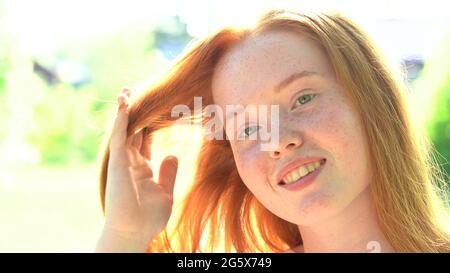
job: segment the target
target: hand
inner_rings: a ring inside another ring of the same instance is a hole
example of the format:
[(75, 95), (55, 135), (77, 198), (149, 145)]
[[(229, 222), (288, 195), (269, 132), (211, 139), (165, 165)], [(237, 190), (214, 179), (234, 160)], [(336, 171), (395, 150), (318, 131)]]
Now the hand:
[(178, 162), (176, 157), (170, 156), (163, 160), (159, 173), (159, 180), (157, 184), (153, 179), (153, 174), (150, 164), (150, 137), (144, 134), (143, 130), (127, 138), (128, 116), (128, 100), (131, 92), (127, 89), (123, 89), (118, 97), (118, 111), (112, 132), (109, 149), (110, 149), (105, 197), (105, 226), (97, 247), (97, 251), (145, 251), (149, 242), (165, 228), (172, 212), (173, 198), (173, 190), (176, 177)]

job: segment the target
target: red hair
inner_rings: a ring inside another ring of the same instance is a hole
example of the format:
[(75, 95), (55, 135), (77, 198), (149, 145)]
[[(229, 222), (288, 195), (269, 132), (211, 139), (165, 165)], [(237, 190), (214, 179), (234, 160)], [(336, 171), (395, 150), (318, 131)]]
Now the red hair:
[[(261, 31), (286, 29), (307, 35), (322, 45), (330, 59), (339, 81), (348, 92), (362, 117), (370, 146), (370, 152), (375, 168), (375, 182), (372, 186), (377, 215), (382, 229), (390, 243), (396, 251), (420, 251), (431, 252), (450, 251), (450, 236), (438, 223), (436, 215), (442, 215), (433, 183), (439, 180), (434, 175), (426, 148), (414, 131), (403, 100), (403, 89), (394, 79), (375, 49), (363, 32), (349, 20), (339, 15), (304, 15), (293, 12), (273, 11), (264, 15), (254, 29), (224, 29), (196, 43), (167, 73), (156, 85), (150, 87), (130, 105), (128, 135), (146, 127), (147, 138), (155, 131), (172, 125), (177, 120), (171, 116), (171, 108), (182, 103), (194, 111), (194, 97), (201, 97), (204, 105), (213, 104), (211, 82), (216, 65), (227, 52), (244, 39)], [(149, 252), (215, 252), (223, 243), (225, 251), (250, 252), (281, 251), (303, 243), (297, 226), (278, 217), (265, 208), (246, 187), (238, 174), (229, 140), (210, 140), (203, 142), (199, 155), (193, 183), (182, 205), (180, 216), (171, 235), (165, 229), (149, 246)], [(101, 201), (104, 205), (109, 149), (103, 149), (100, 176)], [(208, 243), (201, 245), (205, 234)], [(103, 147), (109, 147), (109, 137)]]

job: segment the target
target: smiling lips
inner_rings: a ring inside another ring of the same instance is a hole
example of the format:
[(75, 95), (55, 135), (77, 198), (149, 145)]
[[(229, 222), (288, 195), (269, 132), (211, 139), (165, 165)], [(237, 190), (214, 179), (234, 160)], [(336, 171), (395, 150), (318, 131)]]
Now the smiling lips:
[(283, 175), (281, 181), (280, 179), (278, 185), (288, 185), (296, 182), (311, 173), (318, 169), (322, 165), (324, 164), (326, 160), (325, 159), (321, 159), (319, 160), (311, 161), (305, 164), (303, 164), (299, 166), (294, 167), (294, 168), (289, 170), (285, 175)]

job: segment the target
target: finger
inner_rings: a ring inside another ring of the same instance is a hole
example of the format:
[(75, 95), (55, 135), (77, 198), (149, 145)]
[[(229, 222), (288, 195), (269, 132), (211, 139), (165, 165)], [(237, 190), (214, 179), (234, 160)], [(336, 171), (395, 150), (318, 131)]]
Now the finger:
[(151, 182), (151, 180), (153, 177), (153, 172), (149, 163), (145, 162), (139, 166), (133, 167), (133, 177), (136, 181), (140, 181)]
[(124, 94), (129, 98), (131, 97), (132, 93), (131, 89), (127, 87), (123, 87), (125, 88), (122, 88), (121, 93)]
[(140, 165), (142, 160), (141, 161), (141, 157), (138, 145), (143, 141), (139, 139), (142, 138), (141, 133), (141, 132), (130, 135), (126, 141), (126, 145), (127, 149), (129, 152), (129, 156), (131, 164), (131, 165), (135, 167)]
[(133, 147), (128, 147), (127, 152), (128, 150), (129, 159), (132, 167), (140, 167), (138, 166), (142, 165), (142, 158), (138, 149), (132, 146)]
[(114, 123), (112, 131), (110, 146), (113, 150), (122, 147), (126, 144), (127, 135), (128, 119), (128, 112), (127, 110), (128, 106), (126, 98), (122, 95), (119, 95), (117, 99), (118, 103), (118, 111)]
[(131, 145), (137, 149), (138, 150), (140, 150), (142, 142), (143, 134), (143, 130), (139, 131), (136, 135), (135, 133), (135, 136)]
[(146, 128), (144, 128), (142, 143), (140, 148), (140, 152), (143, 157), (147, 160), (150, 161), (151, 157), (151, 147), (152, 137), (150, 133), (148, 133), (148, 129)]
[(141, 132), (133, 134), (134, 135), (129, 136), (126, 142), (126, 146), (127, 146), (130, 153), (129, 153), (132, 166), (136, 166), (140, 165), (142, 160), (141, 157), (140, 151), (140, 147), (142, 140), (142, 130)]
[(137, 134), (133, 134), (129, 136), (128, 137), (126, 141), (126, 146), (128, 147), (132, 147), (133, 141), (134, 143), (135, 135)]
[(121, 109), (120, 106), (124, 104), (128, 107), (125, 108), (128, 108), (129, 100), (131, 96), (131, 93), (130, 89), (126, 88), (122, 88), (117, 98), (119, 105), (119, 110)]
[(178, 162), (177, 158), (173, 156), (168, 156), (170, 157), (165, 158), (161, 164), (161, 166), (159, 172), (159, 183), (164, 190), (171, 196), (173, 195), (173, 191), (178, 167)]

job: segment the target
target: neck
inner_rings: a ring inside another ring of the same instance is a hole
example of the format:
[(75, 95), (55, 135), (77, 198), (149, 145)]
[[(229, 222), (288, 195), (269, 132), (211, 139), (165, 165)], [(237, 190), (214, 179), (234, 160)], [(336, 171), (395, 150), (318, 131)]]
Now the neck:
[(393, 250), (380, 228), (376, 216), (370, 191), (370, 187), (367, 187), (355, 200), (346, 207), (343, 211), (317, 226), (299, 226), (299, 230), (303, 241), (303, 246), (302, 248), (304, 252), (393, 252)]

